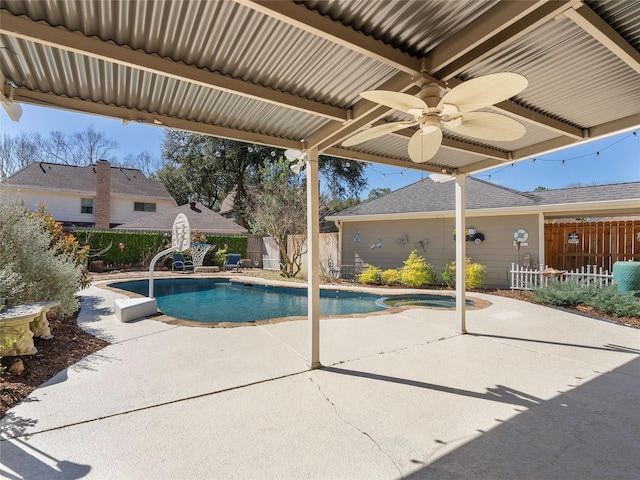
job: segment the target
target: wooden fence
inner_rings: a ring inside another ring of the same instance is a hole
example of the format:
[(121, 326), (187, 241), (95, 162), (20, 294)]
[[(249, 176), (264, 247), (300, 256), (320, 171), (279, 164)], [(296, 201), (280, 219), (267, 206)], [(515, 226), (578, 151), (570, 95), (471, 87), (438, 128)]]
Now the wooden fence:
[(640, 220), (622, 220), (618, 221), (588, 222), (557, 223), (545, 224), (545, 263), (553, 268), (563, 270), (575, 270), (589, 266), (596, 266), (611, 272), (616, 261), (640, 261)]

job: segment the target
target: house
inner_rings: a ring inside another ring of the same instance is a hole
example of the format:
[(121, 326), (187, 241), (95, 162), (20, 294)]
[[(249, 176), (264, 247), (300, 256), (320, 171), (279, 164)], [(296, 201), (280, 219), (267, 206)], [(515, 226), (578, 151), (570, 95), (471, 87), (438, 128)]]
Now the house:
[(181, 213), (187, 217), (191, 231), (196, 231), (210, 235), (246, 235), (249, 233), (246, 229), (197, 202), (190, 202), (190, 203), (153, 215), (148, 216), (138, 220), (119, 225), (116, 229), (130, 231), (160, 232), (171, 233), (174, 221), (177, 215)]
[(146, 217), (151, 213), (160, 213), (176, 207), (175, 201), (160, 182), (148, 178), (138, 169), (111, 166), (108, 161), (101, 160), (93, 164), (86, 166), (77, 166), (39, 162), (35, 162), (23, 168), (0, 184), (0, 190), (3, 194), (21, 199), (30, 210), (36, 210), (43, 202), (55, 219), (62, 222), (62, 226), (105, 229)]
[[(535, 267), (545, 263), (545, 223), (560, 218), (600, 217), (617, 215), (638, 215), (640, 211), (640, 182), (528, 192), (520, 192), (471, 177), (466, 179), (466, 256), (477, 262), (487, 266), (487, 287), (503, 288), (508, 286), (507, 273), (513, 263)], [(385, 269), (400, 267), (414, 248), (440, 273), (445, 265), (455, 259), (455, 182), (439, 183), (425, 179), (378, 198), (367, 201), (328, 217), (339, 226), (339, 258), (341, 263), (353, 265), (362, 262)], [(640, 249), (640, 239), (635, 249)]]

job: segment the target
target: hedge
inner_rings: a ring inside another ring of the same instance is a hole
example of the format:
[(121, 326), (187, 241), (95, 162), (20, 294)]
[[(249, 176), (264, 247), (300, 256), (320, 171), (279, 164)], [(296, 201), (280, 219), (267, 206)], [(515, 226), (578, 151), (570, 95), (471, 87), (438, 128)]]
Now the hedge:
[[(160, 233), (148, 233), (90, 230), (76, 230), (72, 232), (76, 237), (81, 245), (89, 244), (90, 250), (89, 262), (99, 260), (104, 262), (105, 267), (121, 266), (146, 266), (156, 253), (160, 252), (163, 248), (164, 235)], [(229, 253), (240, 253), (242, 257), (246, 257), (247, 247), (247, 237), (212, 236), (206, 236), (207, 243), (216, 245), (216, 249), (220, 249), (226, 244), (229, 248)], [(205, 265), (213, 265), (210, 251), (205, 258)], [(107, 251), (100, 255), (96, 254), (108, 247)]]

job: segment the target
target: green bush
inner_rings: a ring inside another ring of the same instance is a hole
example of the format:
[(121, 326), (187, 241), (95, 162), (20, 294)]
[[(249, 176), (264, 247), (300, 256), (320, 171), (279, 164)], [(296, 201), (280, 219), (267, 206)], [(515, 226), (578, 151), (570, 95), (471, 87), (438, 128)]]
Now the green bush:
[(73, 232), (80, 243), (89, 246), (90, 261), (101, 260), (107, 267), (116, 266), (141, 266), (148, 262), (155, 254), (166, 248), (163, 244), (164, 234), (153, 233), (85, 230), (78, 230)]
[(579, 285), (577, 281), (571, 280), (563, 283), (553, 280), (548, 286), (535, 288), (530, 294), (534, 299), (543, 303), (561, 306), (574, 306), (582, 304), (592, 307), (604, 313), (617, 317), (623, 316), (634, 317), (640, 317), (640, 298), (634, 296), (632, 292), (618, 292), (617, 287), (613, 285), (602, 287), (592, 285), (584, 287)]
[[(163, 234), (156, 233), (108, 231), (85, 230), (78, 230), (73, 232), (80, 243), (89, 246), (90, 261), (101, 260), (108, 267), (141, 266), (145, 267), (149, 265), (150, 261), (156, 254), (169, 246)], [(218, 253), (218, 249), (223, 249), (224, 245), (228, 245), (228, 253), (240, 253), (244, 259), (247, 252), (247, 237), (233, 237), (209, 235), (205, 236), (196, 231), (192, 239), (198, 243), (202, 243), (203, 238), (208, 243), (217, 247), (217, 249), (210, 249), (205, 256), (203, 264), (222, 266), (225, 257), (224, 252)], [(100, 255), (95, 254), (100, 251)]]
[(547, 304), (562, 306), (575, 306), (584, 303), (585, 288), (581, 287), (576, 281), (559, 282), (555, 279), (552, 279), (547, 287), (536, 287), (530, 292), (530, 296), (537, 301)]
[(618, 292), (617, 287), (614, 285), (604, 287), (590, 286), (584, 290), (588, 290), (584, 295), (584, 304), (590, 306), (610, 315), (617, 317), (623, 316), (626, 317), (640, 317), (640, 298), (634, 296), (634, 292)]
[(432, 265), (428, 264), (424, 258), (417, 254), (417, 250), (413, 250), (406, 261), (404, 261), (404, 267), (400, 270), (401, 283), (408, 286), (412, 286), (433, 285), (437, 283), (437, 275)]
[(371, 265), (367, 265), (367, 268), (359, 274), (359, 282), (366, 284), (377, 284), (379, 279), (382, 272), (380, 268)]
[[(466, 264), (465, 269), (466, 278), (465, 279), (465, 285), (466, 289), (482, 288), (486, 280), (486, 266), (478, 263), (472, 263), (470, 257), (465, 259)], [(455, 260), (447, 264), (441, 276), (446, 285), (453, 288), (456, 284), (456, 263)]]
[(76, 311), (78, 307), (77, 291), (81, 289), (83, 284), (83, 266), (77, 263), (74, 252), (61, 249), (58, 244), (52, 245), (52, 236), (43, 219), (29, 213), (23, 206), (0, 200), (0, 277), (0, 297), (8, 307), (26, 303), (45, 301), (60, 301), (60, 306), (55, 310), (61, 315), (68, 315)]
[(381, 272), (380, 276), (382, 283), (388, 285), (392, 285), (400, 283), (401, 279), (401, 272), (397, 269), (388, 269)]

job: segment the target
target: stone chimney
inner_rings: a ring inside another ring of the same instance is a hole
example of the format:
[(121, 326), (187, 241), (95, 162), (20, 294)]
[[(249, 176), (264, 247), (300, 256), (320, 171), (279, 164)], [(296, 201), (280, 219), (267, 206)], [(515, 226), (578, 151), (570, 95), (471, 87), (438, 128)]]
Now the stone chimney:
[(95, 228), (100, 229), (109, 229), (110, 221), (110, 214), (111, 166), (109, 162), (105, 160), (99, 160), (96, 164), (96, 187), (95, 210)]

